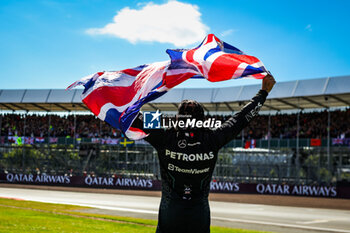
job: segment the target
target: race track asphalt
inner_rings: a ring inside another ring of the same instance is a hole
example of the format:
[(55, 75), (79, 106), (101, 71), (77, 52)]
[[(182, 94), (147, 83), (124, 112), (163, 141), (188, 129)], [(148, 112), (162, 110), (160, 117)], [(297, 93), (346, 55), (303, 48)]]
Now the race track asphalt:
[[(317, 232), (345, 232), (350, 233), (350, 210), (328, 209), (321, 208), (299, 207), (269, 205), (214, 201), (210, 201), (212, 225), (222, 226), (236, 228), (262, 230), (266, 231), (296, 233), (306, 232), (310, 233)], [(116, 194), (104, 193), (83, 192), (48, 190), (44, 190), (21, 188), (0, 187), (0, 197), (14, 198), (51, 203), (70, 204), (93, 207), (87, 211), (91, 212), (151, 219), (157, 219), (158, 208), (160, 200), (159, 197)]]

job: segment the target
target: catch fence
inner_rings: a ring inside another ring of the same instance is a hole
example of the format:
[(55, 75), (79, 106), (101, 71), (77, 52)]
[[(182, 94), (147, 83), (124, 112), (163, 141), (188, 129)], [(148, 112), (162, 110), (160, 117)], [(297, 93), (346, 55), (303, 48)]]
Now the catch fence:
[[(66, 175), (103, 176), (112, 177), (146, 178), (154, 180), (160, 180), (159, 164), (156, 151), (150, 145), (144, 144), (125, 147), (118, 145), (104, 145), (93, 143), (82, 143), (77, 146), (72, 145), (46, 144), (24, 145), (0, 145), (0, 172), (8, 173)], [(329, 158), (327, 149), (320, 147), (301, 147), (298, 152), (294, 148), (252, 149), (234, 148), (229, 145), (219, 151), (217, 163), (213, 175), (213, 180), (243, 183), (265, 183), (288, 184), (329, 185), (339, 182), (350, 182), (350, 149), (346, 147), (331, 147), (331, 158)]]

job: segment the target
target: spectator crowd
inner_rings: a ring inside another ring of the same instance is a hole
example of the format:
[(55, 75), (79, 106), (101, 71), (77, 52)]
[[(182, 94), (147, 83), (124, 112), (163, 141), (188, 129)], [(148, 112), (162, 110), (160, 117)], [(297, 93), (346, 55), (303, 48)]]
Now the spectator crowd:
[(48, 115), (26, 114), (6, 114), (1, 116), (1, 136), (18, 136), (41, 137), (77, 137), (90, 138), (94, 137), (111, 138), (117, 138), (121, 137), (120, 131), (114, 129), (104, 122), (91, 115)]
[[(121, 132), (111, 127), (107, 124), (92, 115), (56, 115), (48, 114), (44, 115), (32, 114), (13, 114), (4, 114), (0, 115), (0, 120), (1, 136), (57, 137), (82, 137), (91, 138), (95, 137), (106, 138), (117, 138), (121, 137)], [(296, 138), (298, 129), (297, 122), (298, 113), (288, 114), (282, 114), (278, 113), (275, 115), (270, 115), (270, 121), (268, 115), (258, 115), (243, 132), (245, 138), (259, 139), (264, 138)], [(299, 115), (299, 138), (323, 138), (327, 137), (328, 121), (328, 111), (322, 111), (320, 112), (310, 112), (306, 113), (302, 112)], [(350, 109), (342, 110), (332, 111), (330, 115), (330, 136), (333, 138), (350, 138)], [(207, 118), (214, 118), (223, 122), (228, 119), (231, 115), (207, 115)], [(237, 138), (243, 137), (238, 135)]]

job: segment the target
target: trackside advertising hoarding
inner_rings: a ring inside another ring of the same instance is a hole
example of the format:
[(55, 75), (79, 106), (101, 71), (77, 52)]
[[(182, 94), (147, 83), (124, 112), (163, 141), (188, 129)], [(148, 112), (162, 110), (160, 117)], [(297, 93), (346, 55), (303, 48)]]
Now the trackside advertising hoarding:
[[(142, 178), (107, 177), (77, 176), (60, 175), (38, 174), (3, 173), (0, 173), (0, 182), (3, 183), (29, 184), (42, 185), (81, 187), (103, 188), (118, 189), (147, 190), (161, 190), (161, 181)], [(252, 184), (229, 182), (212, 181), (210, 185), (211, 192), (222, 193), (258, 194), (266, 195), (279, 195), (302, 196), (318, 197), (337, 198), (346, 198), (350, 199), (350, 186), (321, 186), (299, 185), (277, 184), (266, 184), (260, 183), (256, 184)]]

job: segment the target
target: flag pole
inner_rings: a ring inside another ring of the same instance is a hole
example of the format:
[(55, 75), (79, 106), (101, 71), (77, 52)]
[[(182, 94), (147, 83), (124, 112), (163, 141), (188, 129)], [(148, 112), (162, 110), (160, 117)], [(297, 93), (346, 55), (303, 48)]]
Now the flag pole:
[[(271, 133), (270, 129), (271, 125), (271, 109), (269, 110), (268, 121), (268, 151), (270, 154), (270, 147)], [(271, 105), (271, 99), (270, 101), (270, 107)]]
[(300, 169), (299, 156), (300, 158), (299, 149), (299, 139), (300, 123), (300, 108), (299, 97), (298, 99), (298, 104), (297, 121), (297, 127), (296, 144), (296, 158), (297, 174), (297, 180), (299, 183), (300, 179)]
[(330, 173), (332, 169), (331, 163), (331, 159), (330, 146), (330, 135), (331, 119), (331, 115), (329, 107), (327, 107), (328, 122), (327, 125), (327, 157), (328, 169)]

